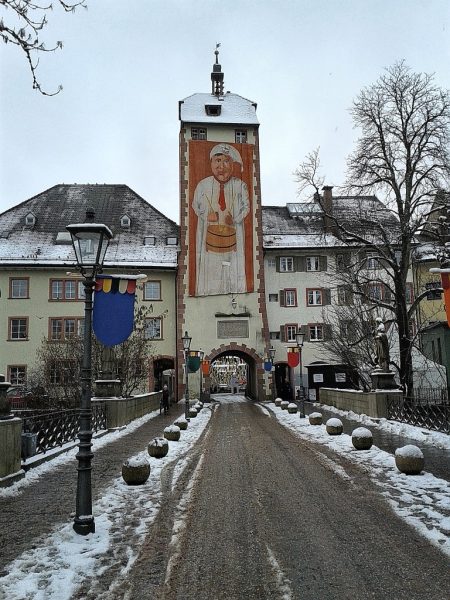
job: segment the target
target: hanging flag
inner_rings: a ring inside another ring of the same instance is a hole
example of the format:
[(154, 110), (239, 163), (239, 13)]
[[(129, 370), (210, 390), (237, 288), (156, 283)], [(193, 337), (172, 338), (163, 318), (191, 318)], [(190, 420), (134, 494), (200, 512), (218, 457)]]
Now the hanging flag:
[(289, 348), (288, 350), (287, 357), (287, 361), (289, 366), (293, 368), (294, 368), (299, 365), (300, 356), (298, 348)]
[(450, 274), (446, 272), (441, 272), (441, 279), (442, 287), (444, 291), (444, 301), (447, 318), (447, 322), (450, 327)]
[(209, 375), (210, 371), (210, 361), (206, 360), (203, 360), (201, 364), (202, 373), (205, 377)]
[(188, 355), (188, 372), (190, 373), (194, 373), (198, 371), (200, 367), (200, 358), (197, 352), (198, 351), (190, 351)]
[(134, 329), (134, 309), (137, 280), (146, 276), (110, 275), (98, 275), (96, 281), (94, 295), (93, 322), (93, 330), (98, 340), (107, 347), (113, 346), (121, 343), (128, 339)]
[(266, 360), (264, 363), (264, 367), (265, 371), (270, 372), (272, 369), (272, 362), (270, 360)]

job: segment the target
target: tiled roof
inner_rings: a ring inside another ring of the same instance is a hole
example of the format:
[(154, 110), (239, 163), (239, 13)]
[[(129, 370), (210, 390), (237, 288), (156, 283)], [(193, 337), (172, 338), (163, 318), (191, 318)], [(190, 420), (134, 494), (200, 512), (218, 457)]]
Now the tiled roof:
[[(114, 237), (109, 246), (105, 260), (105, 265), (118, 266), (177, 267), (177, 246), (166, 246), (166, 237), (179, 237), (179, 228), (176, 224), (153, 207), (126, 185), (94, 184), (59, 184), (0, 214), (0, 264), (66, 264), (71, 265), (75, 261), (71, 243), (55, 243), (59, 233), (66, 231), (66, 224), (84, 222), (87, 207), (95, 210), (95, 222), (104, 223), (113, 231)], [(121, 227), (121, 218), (124, 214), (130, 218), (131, 224), (129, 228)], [(146, 236), (156, 236), (156, 245), (143, 245)], [(35, 225), (27, 226), (25, 220), (30, 213), (35, 216)]]
[[(257, 125), (258, 121), (256, 115), (256, 103), (243, 97), (227, 91), (220, 99), (212, 94), (198, 93), (192, 95), (179, 102), (179, 117), (182, 122), (201, 123), (216, 123)], [(217, 116), (210, 116), (206, 114), (205, 105), (221, 106), (221, 114)]]

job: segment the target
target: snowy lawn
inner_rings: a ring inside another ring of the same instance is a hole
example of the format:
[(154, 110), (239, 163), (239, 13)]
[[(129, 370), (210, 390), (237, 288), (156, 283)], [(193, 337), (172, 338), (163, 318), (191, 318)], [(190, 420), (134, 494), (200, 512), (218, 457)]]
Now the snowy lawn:
[[(47, 538), (41, 540), (36, 548), (23, 554), (4, 569), (10, 574), (0, 579), (0, 599), (17, 600), (66, 600), (70, 599), (81, 581), (87, 577), (100, 574), (118, 560), (118, 552), (126, 553), (121, 572), (122, 576), (130, 569), (148, 529), (158, 513), (161, 499), (161, 470), (171, 462), (177, 461), (177, 477), (187, 464), (189, 449), (197, 440), (206, 426), (212, 413), (211, 409), (205, 407), (195, 419), (191, 419), (187, 430), (181, 432), (181, 439), (177, 442), (169, 442), (169, 454), (163, 459), (150, 458), (146, 447), (137, 457), (144, 457), (151, 465), (150, 477), (144, 485), (128, 486), (119, 476), (105, 492), (101, 499), (94, 504), (96, 532), (85, 537), (77, 535), (72, 529), (72, 522), (56, 527)], [(75, 449), (27, 473), (26, 479), (9, 488), (0, 490), (0, 496), (20, 494), (49, 469), (54, 469), (55, 464), (74, 460)], [(135, 421), (122, 431), (111, 433), (94, 441), (94, 450), (128, 434), (159, 413), (155, 412)]]
[[(374, 446), (369, 450), (359, 451), (353, 447), (350, 435), (331, 436), (326, 431), (326, 425), (310, 425), (308, 418), (300, 418), (298, 414), (291, 414), (271, 403), (269, 407), (280, 423), (301, 437), (325, 446), (352, 461), (361, 465), (369, 475), (396, 513), (414, 527), (425, 537), (450, 557), (450, 483), (434, 476), (425, 470), (421, 475), (413, 476), (400, 473), (395, 464), (394, 456)], [(448, 435), (432, 432), (424, 433), (422, 429), (381, 419), (378, 423), (364, 415), (358, 415), (337, 410), (332, 407), (322, 407), (371, 426), (384, 427), (392, 432), (422, 441), (426, 440), (443, 448), (450, 448)], [(345, 479), (350, 478), (340, 465), (330, 465), (335, 473)], [(330, 462), (328, 458), (324, 456), (324, 462)]]

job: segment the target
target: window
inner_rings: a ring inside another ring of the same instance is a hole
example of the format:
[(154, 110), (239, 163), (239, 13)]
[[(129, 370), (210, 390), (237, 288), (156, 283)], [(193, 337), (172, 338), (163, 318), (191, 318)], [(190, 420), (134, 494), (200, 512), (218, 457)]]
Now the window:
[(294, 261), (293, 257), (279, 257), (280, 272), (293, 272), (294, 270)]
[(268, 257), (267, 262), (268, 267), (276, 268), (276, 258), (272, 256), (270, 257)]
[(49, 339), (52, 341), (57, 341), (66, 340), (76, 336), (82, 337), (84, 333), (84, 318), (67, 317), (49, 318)]
[(169, 245), (177, 245), (178, 243), (178, 238), (176, 237), (167, 237), (166, 240), (166, 244)]
[(26, 366), (20, 365), (22, 366), (8, 366), (8, 381), (13, 385), (21, 385), (25, 384), (26, 380)]
[(16, 318), (9, 318), (9, 340), (26, 340), (28, 337), (28, 317), (18, 317)]
[(306, 270), (309, 271), (319, 271), (320, 269), (319, 257), (317, 256), (311, 256), (313, 257), (308, 256), (307, 258), (306, 256)]
[(247, 131), (245, 130), (235, 130), (235, 142), (238, 143), (247, 143)]
[(352, 298), (352, 291), (350, 287), (350, 286), (343, 285), (339, 285), (338, 287), (337, 285), (337, 303), (340, 305), (348, 305), (353, 303)]
[(279, 295), (277, 294), (269, 294), (269, 302), (278, 302), (279, 298)]
[(285, 326), (286, 336), (286, 341), (289, 342), (296, 342), (297, 325), (287, 325)]
[(154, 236), (147, 236), (145, 237), (144, 238), (144, 245), (155, 245), (156, 239), (156, 237)]
[(269, 334), (270, 339), (273, 340), (279, 340), (280, 338), (280, 332), (278, 331), (271, 331)]
[(413, 287), (412, 283), (406, 283), (406, 300), (407, 304), (412, 304), (412, 303), (414, 299)]
[(206, 140), (207, 138), (207, 132), (206, 128), (191, 128), (191, 139), (194, 140)]
[(83, 282), (72, 279), (55, 279), (50, 281), (50, 300), (72, 301), (83, 300), (85, 297), (85, 292)]
[(205, 105), (205, 110), (207, 115), (210, 116), (220, 116), (221, 112), (221, 106), (219, 105)]
[(34, 226), (36, 222), (36, 218), (33, 213), (28, 213), (25, 218), (25, 224), (28, 226)]
[(323, 296), (322, 289), (307, 289), (307, 306), (322, 306), (323, 304)]
[(336, 269), (339, 273), (340, 272), (347, 270), (350, 264), (350, 256), (347, 254), (337, 254), (336, 257)]
[(49, 382), (54, 385), (59, 385), (66, 384), (73, 380), (74, 378), (79, 376), (79, 366), (76, 361), (72, 360), (55, 360), (50, 363), (49, 368)]
[(378, 268), (379, 265), (378, 260), (378, 256), (377, 254), (372, 252), (368, 252), (366, 258), (366, 263), (367, 269), (373, 270)]
[(284, 306), (289, 307), (293, 307), (297, 306), (297, 299), (296, 290), (294, 289), (288, 289), (284, 290), (285, 301)]
[(383, 297), (383, 284), (379, 283), (370, 283), (372, 284), (368, 284), (367, 291), (367, 296), (369, 301), (381, 301)]
[(149, 281), (144, 283), (144, 300), (161, 300), (161, 281)]
[(162, 322), (161, 318), (147, 318), (145, 325), (145, 337), (148, 339), (162, 339)]
[(310, 325), (308, 326), (309, 336), (309, 340), (312, 341), (322, 341), (324, 338), (324, 332), (323, 325), (319, 324), (314, 324), (316, 325)]
[[(441, 282), (437, 281), (435, 282), (430, 282), (425, 285), (425, 289), (428, 290), (426, 297), (427, 300), (436, 300), (441, 299), (442, 294), (441, 287)], [(440, 288), (439, 290), (436, 288)]]
[(10, 298), (14, 299), (29, 298), (29, 278), (10, 278)]
[(131, 224), (131, 222), (130, 217), (127, 215), (123, 215), (121, 218), (121, 227), (125, 228), (129, 228)]

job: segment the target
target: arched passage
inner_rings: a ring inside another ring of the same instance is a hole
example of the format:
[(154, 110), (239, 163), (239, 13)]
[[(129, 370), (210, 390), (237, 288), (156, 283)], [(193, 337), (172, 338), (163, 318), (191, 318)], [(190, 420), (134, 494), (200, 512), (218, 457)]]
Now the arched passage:
[[(230, 377), (235, 373), (238, 379), (238, 383), (241, 393), (244, 393), (244, 385), (246, 395), (254, 399), (259, 398), (263, 396), (263, 371), (260, 357), (251, 349), (233, 344), (229, 346), (224, 346), (212, 350), (210, 354), (205, 358), (210, 361), (210, 365), (222, 365), (226, 372), (224, 380), (225, 384), (229, 384)], [(206, 392), (210, 391), (214, 382), (212, 377), (205, 377), (204, 388)], [(241, 382), (245, 377), (245, 383)], [(235, 369), (232, 368), (235, 364)], [(230, 359), (237, 359), (234, 361)]]

